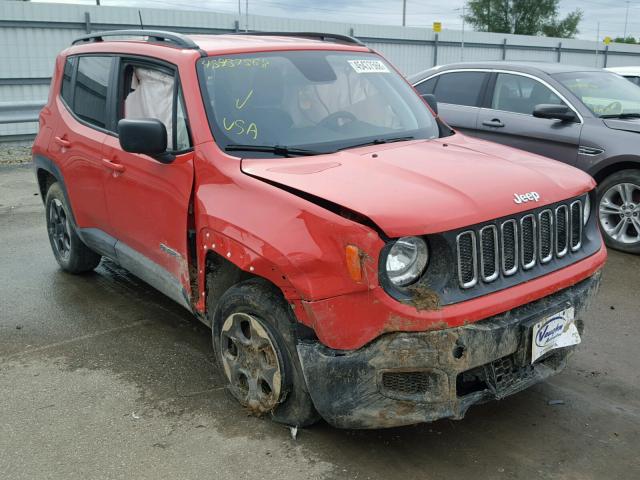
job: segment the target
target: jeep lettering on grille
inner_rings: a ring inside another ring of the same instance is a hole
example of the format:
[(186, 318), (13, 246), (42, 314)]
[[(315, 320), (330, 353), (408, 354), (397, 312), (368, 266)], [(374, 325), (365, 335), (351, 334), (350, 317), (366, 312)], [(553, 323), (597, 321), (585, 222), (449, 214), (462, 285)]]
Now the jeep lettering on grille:
[(522, 194), (514, 193), (514, 201), (516, 204), (520, 204), (525, 203), (532, 201), (538, 202), (540, 198), (540, 195), (536, 192), (529, 192)]

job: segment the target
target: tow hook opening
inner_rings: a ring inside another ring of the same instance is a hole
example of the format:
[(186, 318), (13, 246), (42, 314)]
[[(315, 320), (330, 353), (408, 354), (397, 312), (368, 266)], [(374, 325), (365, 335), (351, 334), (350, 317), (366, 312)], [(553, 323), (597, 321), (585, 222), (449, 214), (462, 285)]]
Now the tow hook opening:
[(455, 359), (461, 359), (464, 355), (466, 348), (463, 342), (459, 339), (458, 339), (453, 349), (452, 354)]

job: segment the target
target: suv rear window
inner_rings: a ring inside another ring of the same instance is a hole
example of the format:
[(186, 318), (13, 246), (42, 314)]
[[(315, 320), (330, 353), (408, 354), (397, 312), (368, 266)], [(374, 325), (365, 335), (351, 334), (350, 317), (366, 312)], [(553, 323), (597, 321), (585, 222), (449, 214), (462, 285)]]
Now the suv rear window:
[(483, 84), (488, 73), (482, 72), (468, 71), (470, 72), (461, 72), (445, 73), (439, 76), (434, 93), (439, 102), (457, 105), (472, 106), (478, 106), (479, 99)]
[(88, 56), (84, 57), (79, 57), (79, 61), (75, 86), (72, 110), (81, 119), (91, 124), (102, 128), (106, 128), (107, 116), (107, 97), (108, 83), (113, 57), (93, 56)]

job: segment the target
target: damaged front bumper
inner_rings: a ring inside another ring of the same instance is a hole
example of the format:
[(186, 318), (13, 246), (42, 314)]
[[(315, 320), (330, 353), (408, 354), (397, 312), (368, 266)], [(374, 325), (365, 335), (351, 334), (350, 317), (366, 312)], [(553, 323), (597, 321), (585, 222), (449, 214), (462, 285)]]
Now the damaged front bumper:
[(530, 338), (531, 325), (548, 315), (569, 307), (574, 307), (577, 327), (581, 334), (583, 327), (582, 316), (599, 285), (600, 272), (587, 279), (557, 293), (485, 320), (456, 328), (414, 333), (402, 332), (386, 334), (357, 350), (347, 352), (330, 349), (317, 342), (300, 342), (298, 350), (308, 388), (317, 410), (328, 423), (341, 428), (377, 428), (399, 426), (432, 421), (443, 418), (461, 419), (471, 405), (505, 397), (529, 387), (562, 370), (573, 347), (555, 349), (531, 365)]

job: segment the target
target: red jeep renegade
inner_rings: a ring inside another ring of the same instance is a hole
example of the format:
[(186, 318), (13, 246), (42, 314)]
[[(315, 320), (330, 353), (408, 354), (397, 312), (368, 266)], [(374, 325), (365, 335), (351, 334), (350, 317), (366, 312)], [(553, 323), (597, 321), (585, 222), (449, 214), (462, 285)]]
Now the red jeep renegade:
[(78, 39), (57, 58), (49, 99), (40, 116), (40, 130), (33, 148), (33, 160), (46, 211), (46, 222), (53, 252), (62, 269), (76, 274), (94, 269), (105, 256), (175, 300), (212, 328), (214, 352), (234, 396), (248, 410), (291, 425), (306, 426), (321, 417), (334, 426), (358, 428), (388, 427), (449, 418), (460, 419), (471, 405), (515, 393), (561, 370), (583, 331), (582, 315), (597, 287), (606, 254), (592, 211), (594, 181), (587, 174), (561, 163), (462, 135), (450, 129), (387, 61), (356, 39), (339, 35), (304, 33), (186, 36), (169, 32), (135, 30), (97, 33)]

